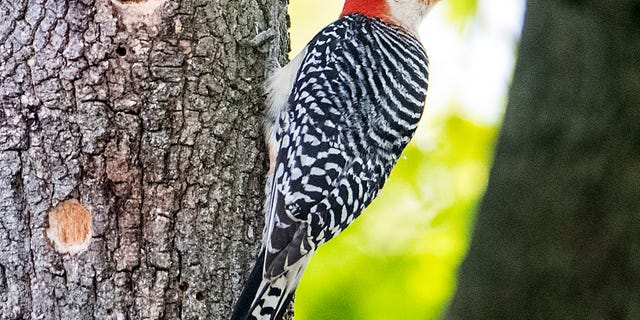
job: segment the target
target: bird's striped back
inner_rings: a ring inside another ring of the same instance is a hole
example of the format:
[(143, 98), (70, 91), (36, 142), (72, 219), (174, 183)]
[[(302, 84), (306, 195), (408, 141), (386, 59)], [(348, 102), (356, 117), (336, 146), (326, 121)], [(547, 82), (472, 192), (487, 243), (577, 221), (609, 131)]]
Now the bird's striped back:
[(278, 185), (287, 186), (289, 190), (281, 193), (290, 196), (285, 201), (292, 209), (287, 212), (288, 217), (308, 222), (312, 229), (309, 233), (314, 239), (313, 247), (330, 239), (349, 225), (375, 197), (381, 189), (394, 165), (414, 133), (422, 113), (426, 96), (428, 73), (428, 61), (424, 49), (418, 40), (402, 28), (378, 19), (354, 14), (343, 17), (323, 30), (310, 42), (292, 91), (287, 112), (283, 112), (277, 137), (280, 144), (279, 164), (284, 168), (273, 177)]

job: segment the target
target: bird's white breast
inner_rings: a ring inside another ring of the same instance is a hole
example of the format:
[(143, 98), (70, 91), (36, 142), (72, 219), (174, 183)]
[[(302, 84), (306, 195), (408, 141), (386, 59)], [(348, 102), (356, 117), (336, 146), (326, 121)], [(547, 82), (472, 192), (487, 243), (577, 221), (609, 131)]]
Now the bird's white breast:
[(267, 115), (265, 131), (267, 144), (269, 148), (270, 164), (270, 175), (273, 171), (273, 166), (278, 148), (278, 143), (276, 140), (276, 131), (280, 114), (286, 110), (288, 106), (288, 100), (291, 93), (299, 70), (306, 53), (306, 46), (297, 56), (286, 65), (272, 75), (267, 80)]

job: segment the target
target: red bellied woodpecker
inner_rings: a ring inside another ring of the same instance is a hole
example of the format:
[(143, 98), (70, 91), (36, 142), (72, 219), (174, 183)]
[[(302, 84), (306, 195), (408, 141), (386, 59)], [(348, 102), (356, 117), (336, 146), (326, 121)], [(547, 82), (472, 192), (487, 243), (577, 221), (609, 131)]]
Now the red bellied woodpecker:
[(318, 247), (345, 229), (379, 193), (396, 162), (413, 135), (423, 111), (428, 82), (428, 62), (426, 52), (417, 38), (417, 27), (437, 0), (346, 0), (341, 17), (318, 33), (297, 57), (270, 77), (268, 84), (267, 140), (270, 158), (270, 170), (267, 178), (265, 212), (266, 221), (261, 252), (248, 282), (235, 307), (231, 320), (260, 319), (280, 319), (289, 303), (310, 258)]

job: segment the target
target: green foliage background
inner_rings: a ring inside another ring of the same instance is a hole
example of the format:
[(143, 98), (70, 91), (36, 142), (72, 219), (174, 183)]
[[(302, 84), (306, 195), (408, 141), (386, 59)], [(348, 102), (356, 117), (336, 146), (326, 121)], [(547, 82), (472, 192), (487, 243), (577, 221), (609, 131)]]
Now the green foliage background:
[[(477, 124), (454, 111), (458, 109), (452, 101), (451, 112), (445, 115), (433, 115), (427, 111), (412, 143), (408, 146), (378, 199), (342, 234), (319, 249), (306, 270), (296, 297), (296, 320), (349, 319), (387, 320), (392, 319), (437, 319), (454, 292), (456, 271), (467, 249), (475, 208), (485, 188), (496, 134), (496, 124)], [(292, 0), (290, 4), (292, 48), (293, 57), (318, 30), (335, 19), (343, 4), (343, 0)], [(463, 30), (467, 21), (473, 18), (478, 0), (449, 0), (447, 10), (453, 27)]]

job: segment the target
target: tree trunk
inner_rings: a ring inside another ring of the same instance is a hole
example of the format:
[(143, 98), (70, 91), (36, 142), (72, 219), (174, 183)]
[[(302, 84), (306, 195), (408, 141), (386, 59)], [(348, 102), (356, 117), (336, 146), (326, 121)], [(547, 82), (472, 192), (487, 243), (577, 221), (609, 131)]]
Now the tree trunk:
[(640, 319), (640, 67), (638, 55), (640, 51), (640, 1), (589, 1), (529, 0), (513, 84), (487, 192), (481, 204), (469, 253), (460, 270), (458, 289), (448, 314), (449, 319)]
[[(287, 46), (285, 1), (144, 0), (121, 2), (117, 0), (1, 0), (0, 5), (0, 231), (0, 319), (228, 319), (233, 301), (241, 290), (261, 241), (263, 188), (266, 163), (262, 134), (263, 84), (268, 58), (283, 60)], [(271, 27), (281, 36), (263, 46), (253, 37)]]

